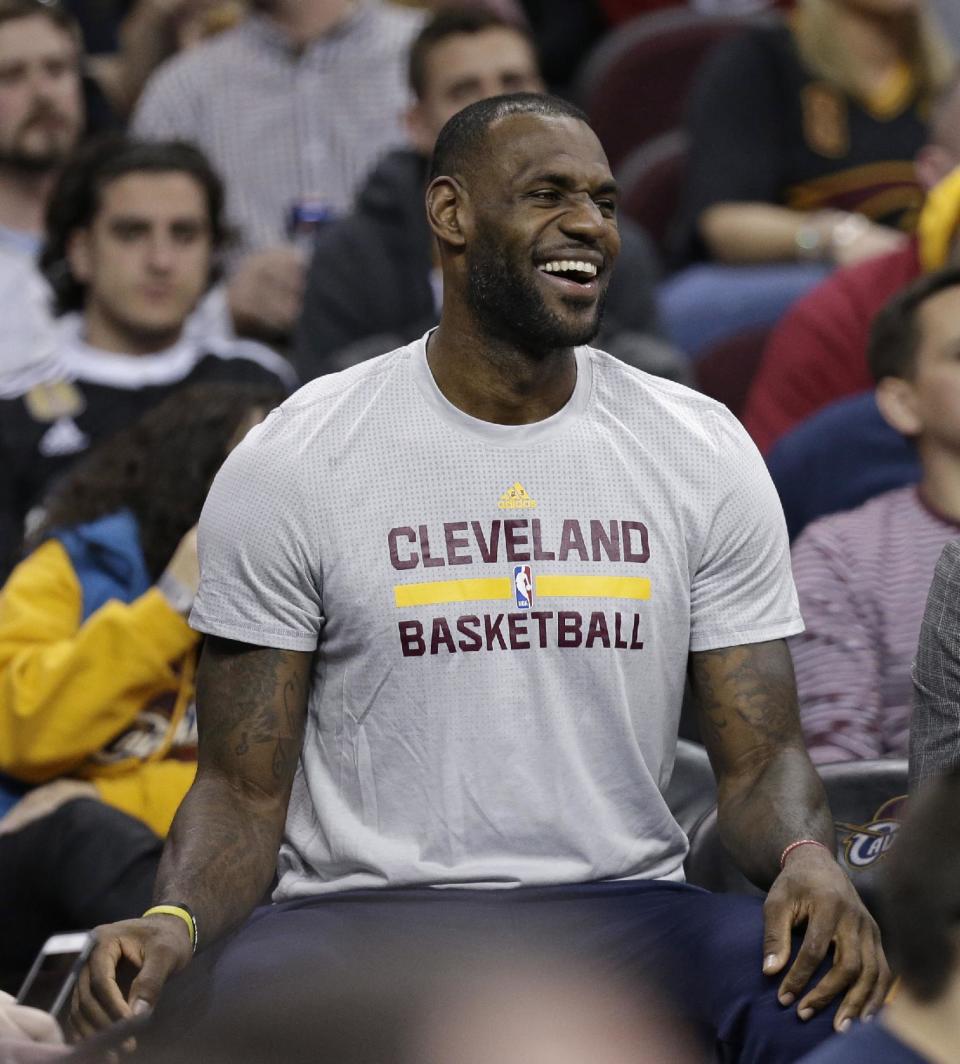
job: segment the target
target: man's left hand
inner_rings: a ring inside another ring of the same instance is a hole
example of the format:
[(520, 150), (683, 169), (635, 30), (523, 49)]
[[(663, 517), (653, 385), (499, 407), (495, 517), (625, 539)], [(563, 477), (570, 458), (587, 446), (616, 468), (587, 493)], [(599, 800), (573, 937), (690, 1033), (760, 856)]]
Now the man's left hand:
[(850, 881), (832, 855), (824, 848), (806, 844), (788, 855), (783, 870), (772, 885), (764, 907), (764, 975), (773, 976), (782, 971), (790, 959), (792, 927), (806, 923), (802, 945), (777, 994), (782, 1005), (791, 1005), (804, 990), (833, 943), (834, 951), (833, 966), (815, 987), (809, 988), (797, 1005), (798, 1016), (806, 1021), (846, 989), (834, 1021), (835, 1030), (845, 1030), (855, 1018), (869, 1019), (881, 1007), (892, 979), (881, 945), (879, 929)]

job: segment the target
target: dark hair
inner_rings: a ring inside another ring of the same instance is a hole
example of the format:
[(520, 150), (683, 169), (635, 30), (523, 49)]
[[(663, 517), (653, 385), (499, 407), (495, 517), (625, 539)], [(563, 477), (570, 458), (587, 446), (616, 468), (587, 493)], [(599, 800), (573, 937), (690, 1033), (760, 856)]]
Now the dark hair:
[(921, 1001), (932, 1002), (943, 993), (957, 963), (957, 936), (960, 931), (960, 768), (934, 781), (916, 797), (886, 859), (886, 867), (880, 896), (885, 946), (908, 991)]
[(196, 523), (212, 480), (225, 458), (232, 438), (247, 416), (254, 408), (271, 409), (285, 398), (279, 389), (268, 385), (209, 383), (190, 385), (177, 391), (144, 415), (139, 421), (102, 442), (67, 474), (46, 498), (41, 525), (27, 537), (27, 549), (33, 549), (55, 529), (75, 526), (129, 508), (137, 519), (145, 561), (152, 580), (157, 578), (165, 568), (183, 535)]
[(78, 24), (71, 14), (59, 3), (49, 3), (42, 0), (0, 0), (0, 24), (31, 17), (42, 17), (74, 38), (79, 48), (81, 42), (81, 36)]
[(422, 98), (426, 90), (426, 68), (429, 55), (436, 46), (448, 38), (459, 35), (471, 35), (494, 29), (506, 29), (516, 32), (528, 42), (532, 51), (537, 51), (530, 33), (522, 23), (509, 20), (484, 9), (451, 7), (441, 10), (427, 21), (414, 41), (409, 54), (408, 67), (408, 83), (416, 98)]
[(40, 255), (40, 267), (54, 291), (54, 310), (57, 315), (83, 308), (86, 286), (75, 279), (70, 271), (67, 255), (68, 244), (73, 233), (92, 224), (100, 208), (103, 189), (112, 181), (131, 173), (157, 173), (180, 172), (193, 177), (205, 192), (214, 251), (221, 246), (225, 238), (223, 215), (224, 195), (223, 183), (203, 153), (191, 144), (179, 141), (142, 141), (111, 134), (91, 141), (82, 147), (64, 167), (52, 192), (46, 213), (46, 241)]
[(501, 119), (512, 115), (530, 114), (548, 117), (569, 117), (590, 124), (586, 114), (573, 104), (548, 94), (524, 92), (490, 97), (469, 105), (449, 119), (440, 132), (432, 156), (428, 180), (432, 182), (437, 176), (463, 174), (478, 150), (483, 147), (490, 126)]
[(919, 309), (928, 299), (949, 288), (960, 286), (960, 268), (950, 267), (924, 276), (893, 297), (875, 317), (871, 329), (867, 353), (868, 366), (876, 382), (885, 377), (910, 378), (914, 372), (916, 354), (922, 340), (917, 318)]

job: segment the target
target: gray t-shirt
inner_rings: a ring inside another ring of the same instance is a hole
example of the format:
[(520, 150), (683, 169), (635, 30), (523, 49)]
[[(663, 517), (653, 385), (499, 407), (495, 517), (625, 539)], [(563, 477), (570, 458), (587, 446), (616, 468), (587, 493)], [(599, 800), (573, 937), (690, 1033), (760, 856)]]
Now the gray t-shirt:
[(534, 425), (506, 426), (479, 421), (453, 407), (435, 385), (422, 341), (306, 385), (252, 432), (227, 460), (211, 491), (200, 522), (201, 587), (190, 622), (200, 631), (253, 644), (316, 652), (305, 739), (279, 860), (278, 899), (356, 888), (415, 884), (509, 886), (625, 878), (681, 878), (687, 842), (660, 794), (671, 775), (688, 652), (781, 638), (801, 631), (782, 512), (762, 460), (736, 419), (723, 406), (680, 385), (648, 376), (588, 347), (578, 349), (576, 390), (562, 411)]

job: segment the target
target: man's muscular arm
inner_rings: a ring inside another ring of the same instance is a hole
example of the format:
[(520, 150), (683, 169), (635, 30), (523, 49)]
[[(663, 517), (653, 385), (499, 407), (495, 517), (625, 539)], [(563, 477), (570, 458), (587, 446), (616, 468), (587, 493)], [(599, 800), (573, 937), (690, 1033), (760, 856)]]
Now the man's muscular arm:
[[(780, 987), (780, 1001), (788, 1006), (801, 994), (832, 943), (835, 951), (833, 968), (797, 1005), (799, 1016), (807, 1018), (845, 990), (834, 1024), (840, 1030), (854, 1017), (871, 1015), (879, 1008), (890, 982), (877, 927), (835, 859), (834, 829), (823, 786), (807, 754), (801, 733), (792, 664), (787, 646), (782, 640), (691, 654), (691, 677), (698, 702), (701, 731), (718, 779), (718, 821), (723, 842), (741, 869), (758, 885), (771, 888), (765, 906), (764, 971), (771, 976), (783, 970), (789, 959), (792, 927), (806, 922), (803, 945)], [(800, 839), (813, 839), (828, 847), (802, 846), (791, 852), (781, 873), (778, 860), (786, 845)]]
[[(272, 878), (303, 733), (311, 653), (266, 649), (210, 637), (205, 644), (197, 681), (199, 752), (197, 775), (176, 816), (164, 849), (155, 890), (155, 901), (189, 905), (196, 917), (202, 947), (240, 923), (263, 896)], [(138, 1001), (151, 1008), (167, 978), (190, 960), (191, 948), (185, 924), (176, 916), (158, 915), (97, 928), (98, 943), (77, 985), (71, 1019), (79, 1033), (88, 1033), (129, 1015)], [(116, 980), (117, 965), (123, 956), (140, 969), (125, 1002)]]

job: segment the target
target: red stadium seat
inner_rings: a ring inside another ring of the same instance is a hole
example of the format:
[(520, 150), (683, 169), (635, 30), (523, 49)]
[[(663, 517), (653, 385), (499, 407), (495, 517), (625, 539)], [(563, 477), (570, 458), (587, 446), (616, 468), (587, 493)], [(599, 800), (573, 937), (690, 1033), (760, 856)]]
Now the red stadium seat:
[(745, 331), (713, 345), (695, 363), (695, 376), (697, 387), (705, 394), (723, 403), (738, 417), (742, 414), (750, 387), (763, 355), (770, 331), (764, 327)]
[(687, 154), (687, 137), (684, 131), (677, 129), (661, 135), (632, 151), (617, 171), (617, 178), (621, 188), (620, 207), (625, 215), (642, 226), (654, 241), (664, 262), (669, 258), (668, 238), (681, 194)]
[(575, 96), (586, 111), (607, 152), (611, 167), (616, 167), (632, 149), (682, 124), (689, 90), (701, 61), (716, 43), (758, 21), (768, 21), (770, 16), (737, 17), (702, 15), (681, 7), (638, 16), (620, 25), (601, 40), (586, 59), (576, 81)]

